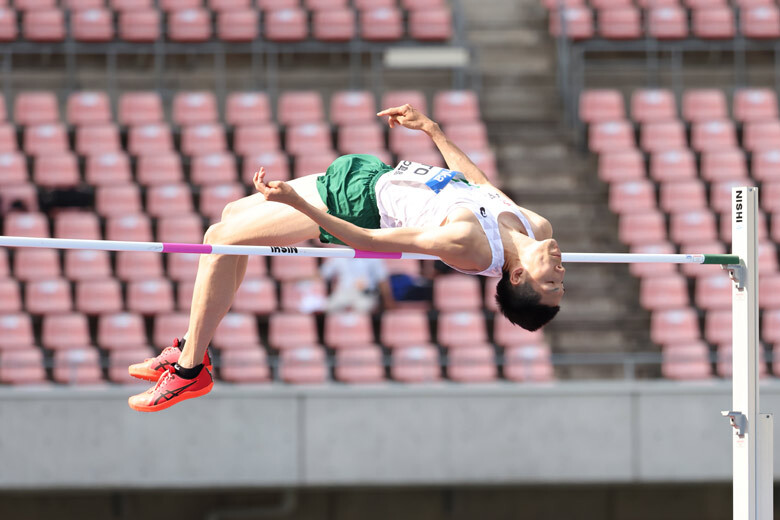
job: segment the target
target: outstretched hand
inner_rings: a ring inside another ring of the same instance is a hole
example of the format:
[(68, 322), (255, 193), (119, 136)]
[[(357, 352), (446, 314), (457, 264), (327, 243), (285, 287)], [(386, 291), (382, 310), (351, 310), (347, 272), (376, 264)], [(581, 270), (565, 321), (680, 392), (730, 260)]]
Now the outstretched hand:
[(283, 181), (272, 181), (265, 183), (264, 179), (266, 172), (262, 166), (259, 171), (254, 174), (253, 182), (257, 190), (264, 195), (266, 200), (294, 206), (303, 200), (293, 188), (287, 183)]
[(392, 128), (398, 124), (407, 128), (415, 130), (421, 130), (426, 131), (434, 124), (432, 120), (425, 115), (408, 104), (404, 105), (385, 109), (376, 114), (380, 117), (388, 116), (388, 125)]

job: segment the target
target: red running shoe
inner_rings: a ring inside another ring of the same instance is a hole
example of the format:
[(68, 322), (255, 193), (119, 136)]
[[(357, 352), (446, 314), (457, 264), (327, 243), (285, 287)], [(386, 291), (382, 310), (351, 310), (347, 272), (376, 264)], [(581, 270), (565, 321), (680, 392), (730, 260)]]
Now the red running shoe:
[[(173, 346), (165, 348), (156, 358), (148, 358), (143, 362), (131, 365), (128, 370), (130, 375), (137, 378), (149, 381), (158, 381), (161, 375), (171, 366), (178, 361), (182, 351), (181, 349), (185, 340), (174, 339)], [(212, 362), (207, 348), (204, 358), (203, 363), (210, 371), (212, 368)]]
[(213, 384), (213, 379), (209, 370), (205, 366), (201, 371), (198, 376), (193, 379), (184, 379), (176, 374), (175, 368), (171, 365), (160, 377), (156, 385), (143, 393), (132, 396), (128, 399), (129, 406), (136, 411), (151, 412), (163, 410), (179, 402), (204, 395), (211, 391)]

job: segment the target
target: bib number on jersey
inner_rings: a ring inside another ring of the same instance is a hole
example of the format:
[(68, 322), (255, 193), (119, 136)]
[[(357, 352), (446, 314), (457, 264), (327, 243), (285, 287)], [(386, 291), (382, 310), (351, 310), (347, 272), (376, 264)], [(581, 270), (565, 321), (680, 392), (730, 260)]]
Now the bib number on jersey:
[(465, 176), (460, 172), (410, 161), (401, 161), (393, 171), (393, 176), (399, 176), (404, 180), (409, 180), (418, 183), (423, 183), (437, 194), (450, 182), (454, 180), (456, 181), (467, 182)]

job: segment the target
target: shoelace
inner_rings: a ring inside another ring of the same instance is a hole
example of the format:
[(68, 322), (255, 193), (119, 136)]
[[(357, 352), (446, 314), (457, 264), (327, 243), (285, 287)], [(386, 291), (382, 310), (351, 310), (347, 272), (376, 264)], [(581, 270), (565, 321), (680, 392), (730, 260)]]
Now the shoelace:
[(153, 387), (152, 393), (156, 392), (160, 386), (161, 386), (174, 376), (175, 372), (175, 368), (171, 365), (160, 378), (154, 388)]

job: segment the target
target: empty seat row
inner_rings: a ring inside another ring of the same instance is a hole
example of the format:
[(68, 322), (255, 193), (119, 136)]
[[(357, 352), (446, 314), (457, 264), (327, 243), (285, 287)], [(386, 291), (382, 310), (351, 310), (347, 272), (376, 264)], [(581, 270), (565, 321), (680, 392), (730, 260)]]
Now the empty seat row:
[[(191, 8), (199, 8), (205, 5), (216, 11), (249, 8), (254, 7), (264, 11), (304, 7), (309, 10), (335, 9), (347, 7), (351, 5), (358, 9), (372, 9), (390, 7), (399, 7), (399, 2), (395, 0), (305, 0), (301, 1), (297, 0), (205, 0), (161, 0), (156, 3), (165, 12)], [(69, 10), (77, 10), (103, 8), (107, 4), (113, 9), (118, 11), (139, 9), (152, 7), (156, 4), (152, 0), (84, 0), (63, 0), (60, 5)], [(10, 5), (21, 11), (52, 8), (58, 5), (57, 0), (12, 0), (3, 2), (3, 5)], [(427, 9), (447, 6), (448, 2), (444, 0), (400, 0), (400, 7), (407, 10)]]

